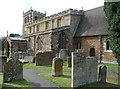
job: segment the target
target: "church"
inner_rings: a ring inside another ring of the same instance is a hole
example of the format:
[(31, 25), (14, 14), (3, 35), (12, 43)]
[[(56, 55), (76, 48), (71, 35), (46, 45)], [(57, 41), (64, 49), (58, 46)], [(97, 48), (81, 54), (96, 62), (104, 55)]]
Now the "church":
[(67, 50), (65, 51), (69, 54), (67, 55), (71, 55), (71, 52), (75, 50), (75, 49), (79, 49), (85, 52), (87, 56), (95, 56), (98, 60), (111, 61), (116, 61), (115, 56), (109, 46), (109, 41), (107, 29), (107, 20), (104, 13), (104, 7), (102, 6), (89, 10), (86, 11), (82, 10), (70, 9), (62, 11), (63, 12), (56, 13), (50, 16), (46, 16), (46, 13), (42, 13), (37, 11), (32, 10), (32, 9), (24, 13), (23, 14), (23, 36), (27, 41), (27, 49), (33, 50), (34, 54), (35, 54), (38, 52), (52, 52), (55, 54), (56, 54), (62, 49)]

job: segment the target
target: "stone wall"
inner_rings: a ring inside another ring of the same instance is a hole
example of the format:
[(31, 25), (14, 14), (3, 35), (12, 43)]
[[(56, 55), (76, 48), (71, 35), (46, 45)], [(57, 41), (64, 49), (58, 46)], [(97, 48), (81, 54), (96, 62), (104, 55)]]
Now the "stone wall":
[(70, 41), (71, 43), (70, 38), (70, 29), (66, 29), (62, 31), (59, 31), (52, 33), (52, 37), (51, 40), (52, 38), (51, 42), (52, 46), (52, 50), (56, 52), (57, 53), (58, 53), (60, 49), (59, 46), (59, 37), (62, 32), (64, 32), (66, 36), (66, 48), (67, 52), (70, 52), (68, 54), (72, 53), (71, 52), (71, 45)]
[[(105, 39), (109, 38), (107, 37), (109, 36), (102, 36), (101, 42), (100, 44), (100, 40), (99, 36), (96, 36), (92, 37), (84, 37), (75, 39), (75, 45), (74, 43), (76, 49), (77, 43), (77, 42), (81, 42), (81, 49), (85, 51), (86, 52), (86, 56), (90, 56), (90, 49), (93, 48), (95, 49), (95, 56), (99, 61), (100, 57), (100, 50), (101, 50), (101, 54), (102, 60), (107, 61), (116, 61), (115, 57), (111, 50), (106, 50)], [(101, 45), (101, 48), (100, 47)]]

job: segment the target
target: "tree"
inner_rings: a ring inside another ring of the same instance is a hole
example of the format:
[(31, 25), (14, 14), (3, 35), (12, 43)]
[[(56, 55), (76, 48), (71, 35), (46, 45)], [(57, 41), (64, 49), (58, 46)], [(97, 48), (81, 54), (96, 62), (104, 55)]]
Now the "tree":
[(9, 33), (9, 37), (20, 37), (20, 35), (19, 34), (15, 34), (11, 33), (10, 35)]
[(108, 33), (110, 42), (110, 46), (112, 50), (116, 57), (118, 64), (118, 74), (119, 80), (118, 78), (119, 82), (120, 85), (120, 1), (118, 2), (105, 2), (104, 4), (104, 8), (105, 14), (107, 18), (108, 24)]
[(116, 56), (117, 60), (117, 61), (119, 64), (120, 67), (120, 2), (105, 2), (104, 5), (104, 10), (107, 18), (108, 24), (108, 33), (110, 41), (110, 46)]

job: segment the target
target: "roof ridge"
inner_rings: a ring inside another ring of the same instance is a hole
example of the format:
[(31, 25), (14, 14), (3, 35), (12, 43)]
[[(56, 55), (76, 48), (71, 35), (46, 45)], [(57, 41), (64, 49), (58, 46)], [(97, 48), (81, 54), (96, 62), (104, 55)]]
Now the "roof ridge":
[(105, 6), (101, 6), (97, 7), (84, 11), (85, 12), (86, 12), (98, 9), (103, 7)]

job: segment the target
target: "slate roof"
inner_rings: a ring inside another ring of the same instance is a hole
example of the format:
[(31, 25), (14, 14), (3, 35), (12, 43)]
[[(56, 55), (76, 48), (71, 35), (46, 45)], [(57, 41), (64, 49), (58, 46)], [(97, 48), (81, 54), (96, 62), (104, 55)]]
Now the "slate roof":
[(107, 23), (106, 18), (104, 13), (104, 9), (102, 5), (101, 7), (95, 8), (84, 12), (83, 18), (82, 18), (80, 22), (77, 30), (75, 36), (76, 37), (91, 36), (104, 35), (108, 35), (107, 28)]

